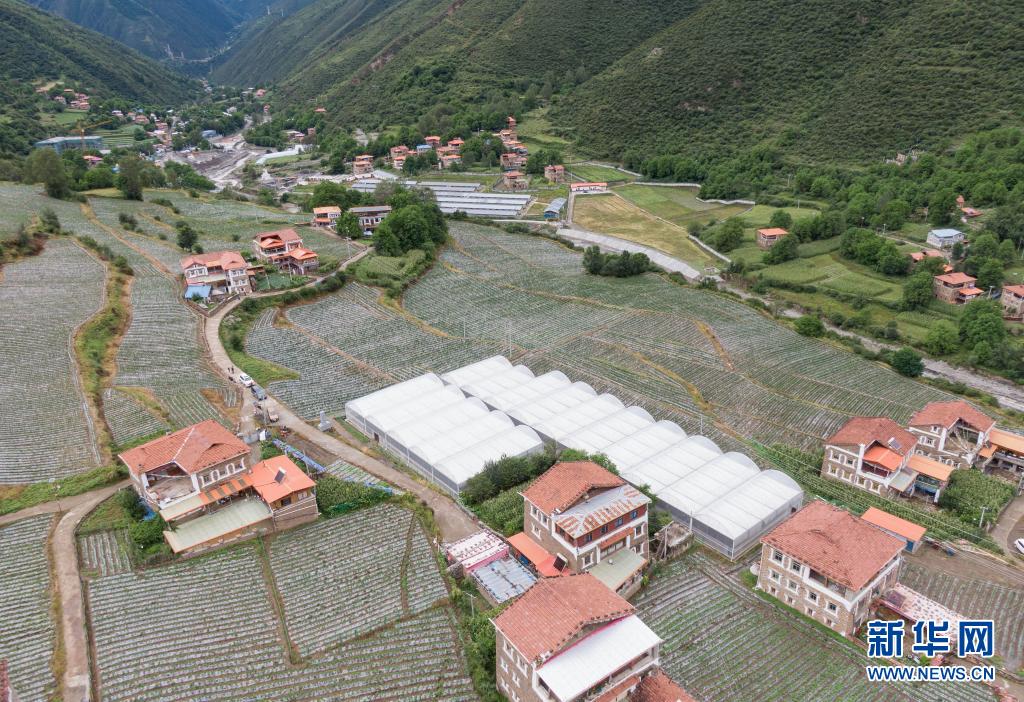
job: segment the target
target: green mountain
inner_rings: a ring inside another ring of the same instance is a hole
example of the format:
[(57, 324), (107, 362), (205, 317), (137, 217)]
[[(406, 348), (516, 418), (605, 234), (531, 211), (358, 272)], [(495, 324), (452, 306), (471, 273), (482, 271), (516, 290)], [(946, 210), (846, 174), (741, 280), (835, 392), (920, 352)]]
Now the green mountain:
[(241, 38), (213, 74), (218, 81), (245, 83), (276, 80), (278, 107), (324, 105), (333, 124), (344, 127), (413, 122), (427, 110), (455, 112), (494, 103), (496, 98), (554, 89), (552, 119), (598, 155), (683, 153), (712, 158), (763, 143), (802, 160), (872, 161), (917, 144), (927, 145), (999, 124), (1017, 124), (1024, 104), (1023, 4), (999, 0), (951, 3), (946, 0), (815, 0), (639, 0), (626, 4), (612, 0), (547, 2), (525, 0), (315, 0), (302, 11)]
[(18, 0), (0, 0), (0, 104), (0, 153), (24, 152), (31, 141), (48, 135), (39, 118), (39, 98), (34, 91), (36, 85), (59, 79), (78, 84), (97, 99), (116, 96), (150, 105), (175, 105), (196, 94), (196, 85), (182, 76), (105, 37), (38, 10)]

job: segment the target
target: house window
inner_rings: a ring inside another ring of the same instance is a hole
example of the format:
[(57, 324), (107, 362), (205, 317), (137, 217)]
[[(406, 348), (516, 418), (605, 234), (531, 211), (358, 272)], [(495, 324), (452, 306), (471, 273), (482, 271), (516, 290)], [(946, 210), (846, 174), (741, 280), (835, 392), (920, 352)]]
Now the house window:
[(836, 467), (833, 465), (829, 465), (828, 468), (827, 472), (832, 475), (836, 475)]
[(802, 570), (802, 565), (798, 562), (794, 560), (790, 566), (791, 570), (799, 574)]
[(770, 575), (771, 580), (779, 581), (780, 577), (780, 575), (777, 571), (771, 570), (773, 571), (769, 571)]
[(824, 623), (831, 628), (834, 628), (835, 624), (834, 621), (828, 618), (824, 618)]
[(773, 560), (779, 563), (782, 563), (784, 559), (783, 554), (779, 551), (773, 549), (772, 558)]
[(210, 477), (210, 481), (213, 482), (218, 480), (220, 476), (219, 469), (215, 469), (211, 472)]
[(811, 593), (808, 593), (808, 598), (811, 602), (816, 603), (818, 602), (819, 598), (818, 594), (813, 592), (809, 592)]
[(507, 660), (503, 659), (501, 661), (501, 667), (503, 671), (507, 673), (509, 672), (509, 668)]
[(834, 613), (838, 611), (838, 608), (836, 604), (832, 602), (828, 602), (827, 607), (828, 611)]
[(615, 526), (617, 527), (621, 526), (624, 522), (624, 517), (620, 517), (615, 520)]
[(292, 498), (291, 496), (287, 496), (282, 499), (281, 499), (280, 503), (282, 507), (286, 506), (292, 503)]
[(539, 537), (541, 534), (540, 528), (535, 524), (531, 524), (531, 530), (534, 535)]
[(632, 510), (630, 517), (631, 520), (635, 520), (638, 516), (638, 510)]
[(506, 654), (512, 655), (513, 651), (513, 649), (508, 640), (504, 640), (503, 645), (504, 650)]
[(593, 538), (592, 534), (589, 533), (585, 535), (584, 539), (584, 543), (588, 543), (592, 542)]
[(813, 616), (814, 612), (813, 608), (809, 607), (805, 607), (805, 611), (808, 616)]
[(582, 563), (583, 567), (588, 567), (593, 564), (594, 558), (594, 550), (584, 555), (582, 559)]
[(635, 527), (634, 533), (636, 537), (638, 537), (642, 536), (643, 532), (643, 525), (641, 524)]
[(607, 534), (608, 530), (608, 525), (603, 525), (600, 529), (600, 533), (603, 534)]
[(799, 587), (797, 582), (792, 580), (788, 580), (787, 583), (787, 588), (794, 591), (798, 590), (798, 586)]

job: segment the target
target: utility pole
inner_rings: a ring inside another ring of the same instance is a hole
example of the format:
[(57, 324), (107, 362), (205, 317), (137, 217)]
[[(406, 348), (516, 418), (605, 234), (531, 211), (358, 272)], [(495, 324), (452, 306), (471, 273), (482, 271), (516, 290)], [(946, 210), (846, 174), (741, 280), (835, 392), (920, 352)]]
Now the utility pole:
[(983, 523), (985, 512), (987, 508), (987, 506), (983, 506), (982, 508), (978, 526), (983, 529)]

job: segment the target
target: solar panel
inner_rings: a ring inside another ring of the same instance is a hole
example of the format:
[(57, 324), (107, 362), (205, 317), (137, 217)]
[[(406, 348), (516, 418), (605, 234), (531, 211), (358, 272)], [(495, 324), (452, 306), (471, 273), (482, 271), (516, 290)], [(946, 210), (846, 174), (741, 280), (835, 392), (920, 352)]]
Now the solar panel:
[(274, 478), (275, 482), (279, 484), (283, 483), (286, 477), (286, 471), (279, 469)]

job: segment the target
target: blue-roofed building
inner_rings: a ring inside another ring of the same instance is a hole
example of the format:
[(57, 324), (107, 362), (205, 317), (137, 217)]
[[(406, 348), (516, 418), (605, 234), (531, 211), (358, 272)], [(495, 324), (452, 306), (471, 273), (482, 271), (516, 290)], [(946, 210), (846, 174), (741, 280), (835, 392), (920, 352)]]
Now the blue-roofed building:
[(416, 147), (417, 154), (421, 154), (429, 152), (433, 150), (430, 144), (418, 144)]
[(186, 300), (190, 300), (196, 297), (205, 300), (209, 299), (213, 288), (209, 285), (190, 285), (186, 287), (184, 297)]
[(549, 220), (553, 220), (560, 219), (562, 211), (566, 204), (566, 198), (559, 197), (552, 200), (550, 204), (546, 208), (544, 212), (544, 219)]
[(91, 149), (100, 150), (102, 147), (102, 137), (98, 136), (59, 136), (39, 141), (34, 144), (35, 148), (51, 148), (59, 154), (63, 153), (66, 149)]
[(957, 243), (963, 243), (965, 238), (964, 233), (956, 229), (947, 228), (945, 229), (934, 229), (930, 231), (927, 236), (927, 243), (932, 246), (942, 249), (950, 249)]

